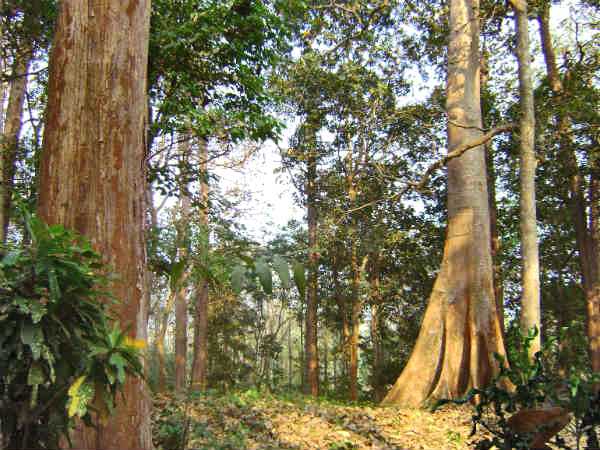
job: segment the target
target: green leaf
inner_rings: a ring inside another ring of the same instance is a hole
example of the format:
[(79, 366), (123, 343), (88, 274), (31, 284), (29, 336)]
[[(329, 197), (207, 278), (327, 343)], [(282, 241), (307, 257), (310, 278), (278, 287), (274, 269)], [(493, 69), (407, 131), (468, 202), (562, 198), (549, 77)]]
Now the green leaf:
[(245, 268), (241, 266), (236, 266), (233, 270), (231, 274), (231, 283), (233, 291), (237, 294), (240, 294), (245, 280)]
[(304, 265), (298, 262), (294, 262), (292, 267), (294, 280), (298, 289), (301, 298), (305, 297), (306, 282), (306, 278)]
[(289, 289), (291, 285), (291, 279), (290, 274), (289, 267), (285, 259), (278, 255), (273, 257), (273, 265), (281, 281), (282, 287), (285, 289)]
[(109, 361), (110, 364), (117, 368), (117, 377), (120, 383), (125, 383), (125, 367), (127, 366), (127, 362), (119, 353), (115, 353), (110, 356)]
[(255, 269), (264, 290), (268, 295), (272, 294), (272, 275), (270, 267), (266, 263), (263, 259), (258, 259), (255, 264)]

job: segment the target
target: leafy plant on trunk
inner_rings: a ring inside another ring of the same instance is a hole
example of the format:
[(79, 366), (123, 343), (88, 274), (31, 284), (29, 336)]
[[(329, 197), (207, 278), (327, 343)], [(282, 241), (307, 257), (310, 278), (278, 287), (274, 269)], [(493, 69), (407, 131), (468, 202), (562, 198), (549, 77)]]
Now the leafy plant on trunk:
[(67, 436), (71, 418), (78, 416), (89, 426), (94, 420), (104, 421), (112, 411), (116, 395), (123, 387), (126, 374), (141, 376), (142, 368), (139, 351), (143, 344), (127, 337), (116, 322), (111, 326), (110, 306), (101, 300), (111, 296), (104, 290), (110, 279), (98, 253), (93, 250), (89, 242), (78, 234), (59, 225), (49, 226), (27, 212), (23, 212), (24, 221), (31, 240), (27, 245), (20, 247), (6, 247), (0, 263), (0, 432), (5, 448), (17, 449), (57, 449), (62, 436)]

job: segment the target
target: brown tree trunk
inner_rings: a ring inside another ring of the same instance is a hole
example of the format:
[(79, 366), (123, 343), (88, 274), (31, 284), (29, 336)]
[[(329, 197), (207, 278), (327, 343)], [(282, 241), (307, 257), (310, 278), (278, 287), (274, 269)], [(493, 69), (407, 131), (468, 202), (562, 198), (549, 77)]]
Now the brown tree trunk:
[[(587, 206), (583, 191), (582, 178), (575, 154), (575, 146), (570, 133), (570, 117), (563, 107), (558, 107), (556, 115), (560, 145), (560, 160), (570, 178), (569, 189), (569, 204), (575, 231), (576, 242), (579, 254), (579, 263), (581, 270), (582, 280), (587, 306), (587, 328), (590, 357), (595, 371), (600, 371), (600, 309), (598, 293), (598, 287), (600, 283), (600, 274), (598, 270), (600, 259), (597, 249), (597, 225), (598, 179), (597, 174), (591, 177), (589, 206), (590, 214), (589, 221), (586, 217)], [(538, 21), (548, 81), (555, 97), (556, 104), (560, 105), (565, 95), (564, 88), (556, 62), (556, 57), (550, 30), (550, 1), (544, 1), (538, 16)], [(595, 161), (596, 169), (599, 162)]]
[[(178, 281), (176, 289), (175, 314), (175, 390), (177, 394), (185, 393), (186, 385), (187, 349), (188, 339), (187, 335), (188, 321), (187, 292), (187, 283), (183, 279)], [(190, 200), (187, 191), (187, 186), (183, 184), (181, 192), (181, 198), (180, 217), (177, 230), (179, 247), (178, 252), (178, 257), (179, 261), (188, 259), (187, 250), (188, 232), (187, 221), (189, 220), (190, 204)], [(189, 145), (185, 150), (189, 150)]]
[(5, 243), (9, 223), (12, 193), (14, 186), (14, 180), (16, 157), (18, 146), (18, 140), (21, 133), (23, 105), (27, 84), (27, 72), (32, 56), (31, 49), (27, 48), (14, 63), (8, 90), (9, 94), (4, 127), (0, 141), (0, 243)]
[[(208, 320), (209, 286), (207, 278), (202, 278), (196, 287), (196, 296), (194, 320), (194, 353), (191, 384), (192, 390), (199, 391), (204, 391), (207, 387), (208, 365)], [(208, 141), (204, 138), (199, 138), (198, 143), (199, 152), (200, 202), (199, 219), (202, 229), (204, 245), (202, 263), (207, 264), (208, 260), (209, 204), (208, 165)]]
[[(490, 222), (484, 153), (482, 147), (477, 147), (448, 162), (448, 225), (442, 265), (434, 286), (415, 347), (405, 368), (383, 403), (410, 406), (421, 406), (427, 402), (441, 398), (456, 398), (463, 395), (472, 387), (483, 387), (490, 381), (498, 368), (493, 353), (504, 354), (503, 340), (494, 297), (490, 239)], [(448, 145), (450, 152), (458, 145), (471, 141), (481, 135), (481, 125), (479, 62), (479, 0), (450, 0), (450, 36), (448, 54), (447, 104), (448, 120)]]
[[(591, 245), (594, 258), (593, 275), (589, 290), (586, 294), (588, 318), (587, 327), (589, 342), (589, 347), (592, 370), (597, 373), (600, 373), (600, 156), (597, 155), (594, 164), (590, 187), (591, 215), (590, 225), (591, 229)], [(600, 389), (599, 385), (596, 389)]]
[(535, 171), (536, 167), (535, 148), (535, 119), (533, 90), (530, 60), (527, 1), (516, 0), (512, 2), (515, 12), (515, 17), (517, 33), (517, 53), (519, 73), (520, 106), (521, 110), (520, 123), (520, 221), (522, 266), (522, 289), (520, 322), (522, 330), (525, 334), (534, 327), (538, 329), (538, 334), (531, 343), (530, 357), (541, 350), (541, 310), (539, 270), (539, 256), (536, 213), (535, 186)]
[(360, 299), (360, 269), (358, 261), (356, 239), (352, 239), (351, 258), (352, 279), (351, 282), (351, 333), (350, 338), (349, 385), (349, 397), (351, 401), (357, 401), (359, 388), (358, 381), (358, 360), (360, 329), (360, 315), (362, 307), (362, 303)]
[(350, 323), (349, 325), (348, 314), (346, 306), (346, 302), (342, 292), (339, 280), (339, 257), (335, 254), (332, 259), (332, 273), (334, 289), (334, 297), (337, 304), (341, 322), (340, 338), (342, 358), (342, 366), (344, 369), (344, 375), (348, 375), (349, 361)]
[[(49, 92), (40, 175), (39, 215), (47, 222), (73, 228), (88, 237), (118, 275), (111, 287), (112, 294), (121, 302), (113, 308), (122, 327), (128, 329), (131, 336), (142, 340), (146, 339), (145, 309), (147, 305), (146, 258), (144, 239), (145, 140), (146, 108), (146, 78), (149, 34), (150, 2), (146, 0), (126, 2), (93, 2), (77, 0), (62, 0), (50, 61)], [(106, 424), (74, 433), (74, 448), (90, 450), (140, 450), (152, 448), (150, 428), (150, 401), (144, 381), (129, 377), (122, 396), (118, 396), (115, 412)]]
[(317, 317), (318, 301), (317, 297), (318, 279), (317, 229), (316, 190), (317, 167), (316, 146), (316, 125), (309, 122), (306, 126), (308, 130), (307, 135), (307, 165), (306, 194), (308, 233), (308, 273), (306, 295), (306, 310), (305, 325), (306, 329), (305, 346), (305, 378), (304, 393), (314, 397), (318, 396), (319, 388), (318, 339), (318, 321)]
[(383, 355), (383, 346), (381, 333), (380, 314), (380, 307), (382, 302), (380, 286), (380, 276), (377, 258), (372, 263), (372, 270), (370, 283), (371, 285), (371, 319), (370, 326), (373, 356), (372, 377), (372, 381), (374, 392), (374, 400), (379, 403), (385, 396), (384, 387), (382, 381), (382, 368), (384, 360)]

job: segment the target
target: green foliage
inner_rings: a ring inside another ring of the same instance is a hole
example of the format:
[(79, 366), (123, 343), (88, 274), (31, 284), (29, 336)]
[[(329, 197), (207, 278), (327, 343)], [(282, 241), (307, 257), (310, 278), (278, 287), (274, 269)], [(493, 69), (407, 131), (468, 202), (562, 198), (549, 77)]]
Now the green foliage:
[(110, 327), (108, 307), (104, 303), (111, 297), (104, 289), (108, 281), (101, 258), (84, 238), (58, 225), (48, 226), (35, 216), (31, 216), (25, 211), (23, 216), (31, 241), (22, 247), (7, 247), (0, 264), (0, 431), (11, 449), (37, 448), (44, 449), (57, 448), (60, 436), (68, 431), (70, 417), (78, 416), (91, 425), (91, 413), (96, 412), (101, 420), (105, 420), (113, 407), (115, 395), (123, 387), (127, 372), (140, 377), (142, 368), (139, 356), (140, 342), (129, 339), (116, 324)]
[[(509, 427), (509, 420), (511, 416), (521, 410), (551, 405), (562, 407), (574, 417), (572, 430), (578, 450), (580, 441), (584, 434), (588, 435), (588, 449), (594, 449), (595, 430), (600, 424), (600, 397), (596, 389), (600, 378), (599, 374), (593, 374), (576, 367), (569, 368), (564, 376), (549, 371), (544, 361), (544, 353), (552, 344), (552, 340), (545, 344), (545, 351), (537, 352), (532, 359), (529, 355), (531, 344), (537, 334), (537, 330), (532, 330), (525, 336), (516, 325), (509, 329), (506, 341), (508, 361), (496, 354), (500, 366), (500, 372), (485, 389), (471, 389), (465, 398), (457, 400), (440, 400), (433, 409), (449, 402), (460, 404), (476, 400), (472, 421), (473, 425), (472, 436), (480, 426), (491, 434), (491, 439), (481, 439), (475, 448), (483, 450), (495, 448), (502, 449), (529, 449), (533, 433), (518, 433)], [(557, 445), (564, 449), (571, 449), (561, 437), (557, 437)]]
[[(287, 290), (291, 288), (290, 267), (286, 259), (279, 255), (272, 256), (271, 265), (269, 265), (266, 258), (260, 257), (255, 260), (251, 258), (245, 258), (249, 267), (247, 268), (241, 265), (236, 266), (232, 269), (230, 279), (232, 290), (237, 294), (241, 293), (245, 286), (250, 285), (252, 278), (257, 277), (261, 285), (264, 292), (269, 295), (273, 295), (273, 278), (272, 271), (275, 271), (279, 277), (282, 289)], [(292, 269), (295, 283), (301, 298), (305, 297), (304, 296), (306, 284), (305, 269), (303, 265), (297, 262), (292, 262)]]

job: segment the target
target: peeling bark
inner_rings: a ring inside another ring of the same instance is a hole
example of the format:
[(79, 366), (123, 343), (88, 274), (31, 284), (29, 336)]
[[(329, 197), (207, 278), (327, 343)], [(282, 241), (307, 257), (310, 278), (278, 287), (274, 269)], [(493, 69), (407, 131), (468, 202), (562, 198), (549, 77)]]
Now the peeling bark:
[[(146, 340), (147, 275), (144, 239), (145, 189), (146, 88), (150, 9), (150, 0), (95, 2), (87, 0), (62, 0), (50, 60), (49, 93), (40, 176), (39, 214), (45, 221), (75, 229), (88, 237), (119, 277), (111, 285), (112, 294), (121, 302), (113, 307), (115, 315), (133, 338)], [(150, 428), (150, 402), (145, 384), (141, 380), (128, 377), (123, 396), (118, 396), (115, 411), (106, 425), (78, 430), (73, 437), (74, 448), (90, 450), (140, 450), (152, 448)]]

